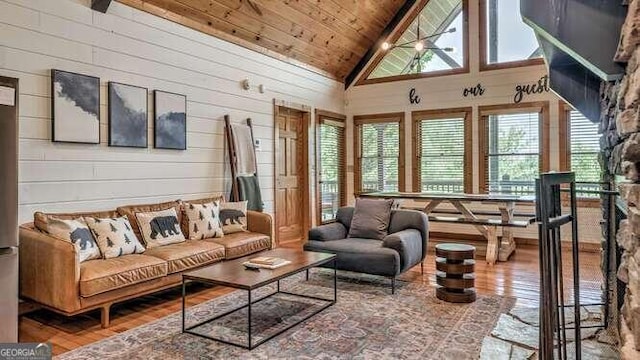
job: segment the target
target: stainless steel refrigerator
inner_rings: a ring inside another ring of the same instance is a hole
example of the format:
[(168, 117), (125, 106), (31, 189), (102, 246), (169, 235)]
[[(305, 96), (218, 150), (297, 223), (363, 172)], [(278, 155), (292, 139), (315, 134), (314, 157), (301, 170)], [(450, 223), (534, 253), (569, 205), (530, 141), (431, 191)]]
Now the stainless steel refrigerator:
[(18, 79), (4, 77), (0, 77), (0, 343), (18, 342)]

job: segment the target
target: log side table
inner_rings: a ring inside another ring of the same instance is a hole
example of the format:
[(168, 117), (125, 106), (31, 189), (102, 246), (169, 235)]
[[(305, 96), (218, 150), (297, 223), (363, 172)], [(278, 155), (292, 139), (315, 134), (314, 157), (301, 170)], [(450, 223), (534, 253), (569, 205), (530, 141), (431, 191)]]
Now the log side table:
[(436, 278), (438, 286), (436, 290), (436, 295), (438, 299), (449, 302), (460, 303), (470, 303), (476, 301), (476, 293), (474, 287), (475, 277), (474, 273), (475, 261), (475, 247), (470, 245), (447, 243), (436, 245)]

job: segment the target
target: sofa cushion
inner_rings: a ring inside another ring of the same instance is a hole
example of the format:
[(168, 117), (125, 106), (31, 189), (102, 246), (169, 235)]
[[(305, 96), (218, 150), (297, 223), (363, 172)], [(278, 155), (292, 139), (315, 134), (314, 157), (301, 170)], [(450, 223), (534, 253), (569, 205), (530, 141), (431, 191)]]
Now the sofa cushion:
[(233, 202), (222, 202), (220, 205), (220, 209), (219, 218), (222, 226), (222, 230), (225, 235), (240, 232), (247, 231), (247, 205), (248, 201)]
[(219, 212), (220, 214), (220, 206), (218, 201), (203, 204), (187, 203), (183, 203), (184, 217), (188, 219), (189, 227), (188, 236), (190, 240), (201, 240), (206, 238), (223, 237), (223, 232), (220, 223)]
[(115, 218), (98, 218), (86, 217), (85, 220), (92, 232), (97, 242), (104, 259), (112, 258), (130, 254), (140, 254), (145, 251), (145, 247), (141, 244), (139, 240), (132, 230), (132, 226), (126, 216)]
[(52, 236), (72, 243), (76, 249), (79, 256), (79, 261), (82, 262), (94, 259), (98, 259), (102, 257), (100, 250), (94, 236), (83, 218), (79, 218), (71, 220), (67, 220), (54, 218), (48, 218), (48, 233)]
[[(349, 238), (342, 240), (320, 241), (308, 241), (304, 246), (304, 250), (332, 253), (337, 254), (337, 268), (343, 270), (365, 273), (384, 276), (395, 276), (400, 274), (400, 257), (398, 251), (383, 246), (383, 241), (370, 239), (356, 238)], [(326, 265), (331, 268), (334, 263), (330, 263)]]
[[(204, 204), (218, 201), (220, 203), (224, 201), (224, 196), (221, 194), (216, 194), (206, 198), (202, 198), (190, 200), (186, 200), (183, 202), (181, 202), (181, 209), (183, 213), (185, 205), (192, 204)], [(183, 215), (181, 218), (181, 227), (184, 234), (188, 237), (189, 231), (189, 222), (187, 217)]]
[(263, 250), (270, 248), (271, 240), (269, 236), (263, 234), (250, 232), (238, 232), (226, 235), (222, 238), (216, 238), (206, 239), (206, 241), (210, 241), (224, 246), (226, 251), (225, 258), (230, 259), (240, 257)]
[(167, 262), (169, 274), (183, 271), (208, 264), (224, 259), (225, 254), (225, 250), (223, 246), (213, 242), (194, 240), (190, 240), (185, 242), (148, 249), (145, 253), (145, 255), (156, 257)]
[(115, 209), (110, 211), (83, 212), (69, 213), (52, 213), (34, 212), (34, 226), (39, 230), (48, 233), (48, 229), (49, 221), (53, 218), (63, 220), (72, 220), (85, 217), (108, 218), (118, 217), (119, 215)]
[(142, 235), (142, 239), (148, 248), (152, 248), (182, 242), (186, 240), (184, 235), (181, 230), (180, 223), (178, 220), (177, 213), (175, 208), (170, 208), (165, 210), (145, 213), (136, 213), (136, 219), (140, 227)]
[(135, 215), (137, 213), (154, 212), (174, 208), (176, 212), (178, 218), (178, 222), (181, 223), (182, 219), (182, 212), (180, 206), (180, 200), (161, 203), (147, 204), (123, 206), (117, 208), (118, 213), (122, 216), (127, 216), (133, 227), (133, 231), (139, 239), (143, 238), (137, 219)]
[(162, 277), (167, 275), (167, 264), (164, 260), (151, 256), (134, 254), (103, 260), (91, 260), (80, 264), (80, 293), (82, 297), (88, 297), (102, 293)]
[(381, 240), (387, 235), (391, 216), (391, 210), (393, 203), (393, 199), (369, 199), (357, 198), (353, 216), (351, 221), (348, 238), (365, 238)]

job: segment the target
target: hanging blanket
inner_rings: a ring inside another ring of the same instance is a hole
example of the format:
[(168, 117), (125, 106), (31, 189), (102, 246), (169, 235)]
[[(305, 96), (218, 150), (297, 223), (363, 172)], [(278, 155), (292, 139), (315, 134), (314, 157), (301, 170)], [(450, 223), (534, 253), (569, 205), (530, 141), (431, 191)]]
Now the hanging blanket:
[(255, 157), (255, 150), (251, 133), (251, 129), (245, 125), (233, 124), (232, 126), (233, 141), (235, 141), (237, 161), (237, 176), (246, 175), (254, 175), (257, 171)]
[(247, 209), (250, 210), (262, 212), (263, 210), (263, 204), (259, 185), (257, 176), (254, 175), (250, 176), (238, 176), (237, 179), (240, 201), (248, 200)]

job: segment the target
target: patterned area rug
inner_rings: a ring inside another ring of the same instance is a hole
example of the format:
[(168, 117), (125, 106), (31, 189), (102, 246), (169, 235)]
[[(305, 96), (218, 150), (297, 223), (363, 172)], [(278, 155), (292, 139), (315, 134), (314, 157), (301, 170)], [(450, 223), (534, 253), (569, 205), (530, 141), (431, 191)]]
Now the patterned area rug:
[[(473, 304), (453, 304), (438, 300), (432, 287), (423, 284), (398, 282), (395, 296), (391, 295), (388, 280), (371, 276), (348, 273), (339, 273), (337, 304), (250, 351), (180, 332), (181, 316), (179, 312), (154, 322), (61, 355), (56, 359), (128, 359), (314, 359), (478, 359), (484, 336), (489, 335), (501, 314), (510, 310), (516, 302), (514, 298), (495, 296), (480, 296)], [(275, 332), (280, 327), (320, 306), (320, 302), (279, 294), (260, 302), (252, 308), (252, 331), (256, 340)], [(333, 294), (332, 272), (314, 268), (310, 281), (304, 281), (303, 273), (281, 281), (281, 290), (331, 298)], [(187, 313), (187, 324), (195, 324), (247, 302), (246, 291), (236, 291), (222, 297), (191, 307)], [(196, 329), (197, 333), (207, 333), (236, 341), (246, 340), (246, 313), (238, 312)], [(267, 287), (255, 292), (253, 296), (263, 296), (274, 291), (276, 287)]]

